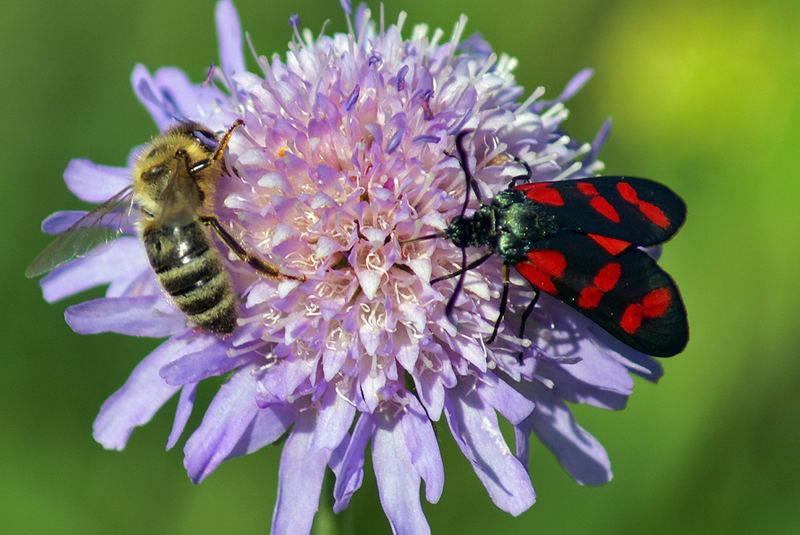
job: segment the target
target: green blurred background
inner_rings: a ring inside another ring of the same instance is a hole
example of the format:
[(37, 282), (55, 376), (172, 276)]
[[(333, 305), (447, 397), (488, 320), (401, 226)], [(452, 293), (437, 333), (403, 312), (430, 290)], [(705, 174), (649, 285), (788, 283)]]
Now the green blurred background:
[[(800, 533), (800, 437), (799, 278), (800, 182), (796, 171), (800, 142), (800, 2), (588, 1), (386, 1), (387, 20), (393, 21), (401, 8), (409, 12), (406, 30), (419, 21), (450, 31), (459, 12), (469, 15), (468, 34), (479, 30), (495, 49), (519, 57), (518, 80), (530, 91), (543, 84), (552, 98), (582, 66), (597, 69), (594, 79), (568, 104), (573, 112), (565, 127), (579, 139), (590, 140), (607, 116), (614, 117), (613, 133), (601, 154), (609, 172), (655, 177), (682, 193), (691, 211), (686, 226), (664, 252), (663, 265), (679, 282), (690, 315), (691, 340), (684, 354), (664, 362), (666, 373), (658, 387), (640, 380), (626, 410), (618, 413), (576, 408), (579, 422), (603, 442), (613, 462), (615, 480), (600, 488), (580, 487), (567, 476), (541, 444), (535, 442), (531, 470), (539, 502), (517, 519), (495, 509), (445, 429), (440, 433), (447, 477), (441, 503), (424, 507), (434, 533)], [(36, 282), (23, 279), (24, 266), (48, 240), (38, 232), (39, 221), (53, 210), (82, 207), (64, 188), (60, 176), (70, 157), (85, 157), (108, 165), (123, 165), (128, 149), (153, 135), (155, 127), (130, 90), (129, 75), (134, 64), (181, 66), (198, 82), (217, 56), (212, 1), (145, 0), (135, 4), (92, 1), (58, 3), (33, 0), (26, 3), (6, 2), (0, 9), (1, 84), (4, 217), (2, 273), (5, 345), (0, 448), (0, 531), (5, 533), (114, 534), (263, 533), (274, 504), (279, 448), (273, 447), (223, 465), (201, 485), (193, 486), (183, 472), (181, 447), (164, 454), (174, 400), (149, 425), (135, 432), (124, 454), (105, 451), (91, 439), (91, 423), (104, 399), (121, 385), (133, 367), (158, 342), (113, 335), (77, 336), (63, 323), (63, 308), (100, 292), (50, 306), (43, 302)], [(259, 53), (283, 52), (290, 35), (286, 20), (292, 12), (316, 32), (329, 17), (329, 32), (345, 29), (338, 2), (238, 0), (239, 13)], [(370, 469), (347, 514), (359, 533), (388, 533)], [(200, 389), (200, 403), (210, 400), (215, 383)]]

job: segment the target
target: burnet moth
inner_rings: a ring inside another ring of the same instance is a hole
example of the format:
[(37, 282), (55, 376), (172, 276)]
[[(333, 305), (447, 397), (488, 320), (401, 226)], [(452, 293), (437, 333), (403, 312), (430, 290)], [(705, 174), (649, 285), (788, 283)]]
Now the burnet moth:
[[(688, 340), (688, 327), (685, 309), (674, 281), (642, 247), (652, 247), (670, 239), (684, 222), (686, 210), (683, 200), (665, 186), (648, 179), (618, 176), (606, 176), (545, 182), (516, 183), (530, 179), (530, 172), (512, 179), (507, 189), (485, 204), (467, 164), (464, 138), (471, 130), (459, 132), (456, 138), (458, 157), (467, 181), (462, 211), (443, 232), (419, 237), (408, 241), (445, 237), (462, 250), (462, 269), (430, 281), (435, 283), (455, 276), (459, 277), (446, 307), (447, 318), (453, 323), (453, 309), (467, 272), (496, 254), (503, 259), (503, 290), (493, 331), (487, 343), (493, 342), (506, 309), (509, 287), (509, 266), (513, 266), (533, 287), (536, 294), (523, 313), (519, 334), (523, 338), (526, 321), (542, 291), (569, 305), (625, 344), (647, 355), (666, 357), (681, 353)], [(467, 265), (466, 247), (488, 247), (489, 252)], [(466, 215), (470, 190), (474, 191), (481, 205), (471, 216)]]

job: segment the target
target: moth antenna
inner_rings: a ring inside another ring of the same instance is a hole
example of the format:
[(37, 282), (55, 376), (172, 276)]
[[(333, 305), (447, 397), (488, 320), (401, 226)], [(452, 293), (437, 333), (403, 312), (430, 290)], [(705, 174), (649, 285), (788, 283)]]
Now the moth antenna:
[(457, 324), (453, 317), (453, 311), (456, 299), (462, 288), (465, 277), (467, 271), (466, 266), (467, 261), (465, 248), (461, 248), (462, 262), (462, 269), (459, 277), (450, 299), (449, 299), (445, 310), (447, 319), (451, 324), (456, 325)]
[(473, 130), (463, 130), (457, 134), (455, 142), (459, 163), (465, 175), (467, 186), (465, 193), (465, 197), (461, 213), (461, 217), (464, 217), (469, 201), (469, 195), (470, 189), (474, 190), (476, 197), (481, 204), (483, 204), (483, 200), (472, 175), (468, 167), (466, 151), (464, 147), (463, 141), (465, 137), (473, 132)]
[(439, 233), (436, 233), (409, 239), (398, 242), (402, 245), (404, 244), (433, 239), (446, 237), (446, 235), (443, 231)]

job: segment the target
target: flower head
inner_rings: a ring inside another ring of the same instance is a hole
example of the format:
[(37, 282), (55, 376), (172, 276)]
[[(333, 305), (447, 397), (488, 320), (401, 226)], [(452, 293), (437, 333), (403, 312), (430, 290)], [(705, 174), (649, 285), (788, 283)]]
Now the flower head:
[[(469, 127), (468, 162), (485, 199), (505, 189), (525, 160), (535, 181), (591, 175), (602, 166), (595, 158), (609, 128), (604, 126), (592, 144), (580, 144), (560, 130), (567, 113), (563, 104), (591, 75), (582, 70), (555, 100), (544, 101), (541, 88), (526, 97), (513, 78), (514, 58), (496, 54), (477, 35), (463, 40), (466, 18), (459, 18), (449, 38), (420, 26), (404, 31), (405, 13), (392, 25), (376, 24), (362, 5), (350, 20), (349, 3), (343, 2), (350, 32), (314, 37), (290, 19), (294, 34), (285, 58), (258, 56), (259, 74), (245, 70), (240, 26), (231, 2), (221, 0), (215, 8), (221, 61), (213, 84), (194, 84), (177, 68), (162, 68), (152, 74), (138, 65), (132, 75), (133, 89), (162, 131), (178, 119), (193, 120), (219, 132), (241, 118), (246, 125), (235, 130), (225, 153), (226, 172), (215, 191), (215, 215), (246, 248), (287, 272), (305, 275), (305, 281), (265, 279), (236, 259), (224, 261), (240, 300), (237, 331), (225, 338), (195, 329), (160, 290), (140, 240), (131, 235), (108, 243), (101, 251), (58, 268), (42, 280), (45, 298), (52, 301), (102, 283), (110, 285), (105, 297), (69, 307), (65, 319), (77, 333), (109, 332), (168, 338), (135, 368), (125, 385), (105, 402), (94, 424), (94, 436), (105, 448), (122, 449), (134, 427), (145, 424), (163, 403), (179, 392), (179, 401), (167, 448), (175, 446), (191, 413), (197, 383), (211, 376), (228, 375), (185, 446), (185, 467), (192, 482), (201, 481), (224, 460), (256, 450), (288, 433), (280, 462), (278, 496), (272, 524), (273, 533), (309, 533), (326, 466), (335, 472), (334, 511), (341, 511), (362, 482), (365, 450), (369, 443), (381, 502), (395, 533), (428, 533), (418, 494), (424, 480), (426, 500), (436, 503), (443, 489), (443, 467), (431, 422), (443, 419), (496, 506), (517, 516), (536, 499), (526, 467), (529, 435), (534, 431), (580, 484), (602, 484), (612, 477), (603, 446), (574, 422), (566, 401), (611, 409), (623, 408), (633, 385), (629, 371), (656, 380), (661, 368), (651, 359), (624, 347), (563, 304), (543, 294), (533, 312), (524, 341), (515, 335), (521, 313), (532, 297), (528, 286), (513, 278), (507, 317), (494, 344), (483, 343), (496, 318), (502, 260), (494, 258), (469, 272), (454, 311), (457, 327), (444, 316), (453, 281), (431, 284), (431, 280), (460, 268), (461, 251), (447, 240), (407, 241), (445, 228), (459, 214), (467, 186), (458, 160), (453, 157), (455, 134)], [(102, 201), (129, 183), (129, 171), (73, 160), (64, 176), (70, 189), (83, 200)], [(513, 454), (500, 432), (498, 414), (510, 422), (516, 435)], [(46, 231), (63, 229), (70, 215), (61, 212), (47, 220)]]

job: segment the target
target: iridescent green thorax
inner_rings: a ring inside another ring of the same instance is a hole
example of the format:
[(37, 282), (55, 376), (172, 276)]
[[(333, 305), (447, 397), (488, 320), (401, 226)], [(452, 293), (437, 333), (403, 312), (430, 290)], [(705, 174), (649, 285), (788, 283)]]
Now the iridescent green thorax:
[(447, 228), (446, 235), (457, 247), (480, 246), (488, 246), (492, 252), (498, 255), (508, 264), (515, 264), (525, 259), (526, 252), (532, 250), (536, 242), (555, 234), (558, 229), (553, 216), (541, 205), (528, 200), (523, 193), (515, 190), (508, 190), (499, 194), (493, 199), (491, 204), (482, 206), (470, 216), (455, 218)]

